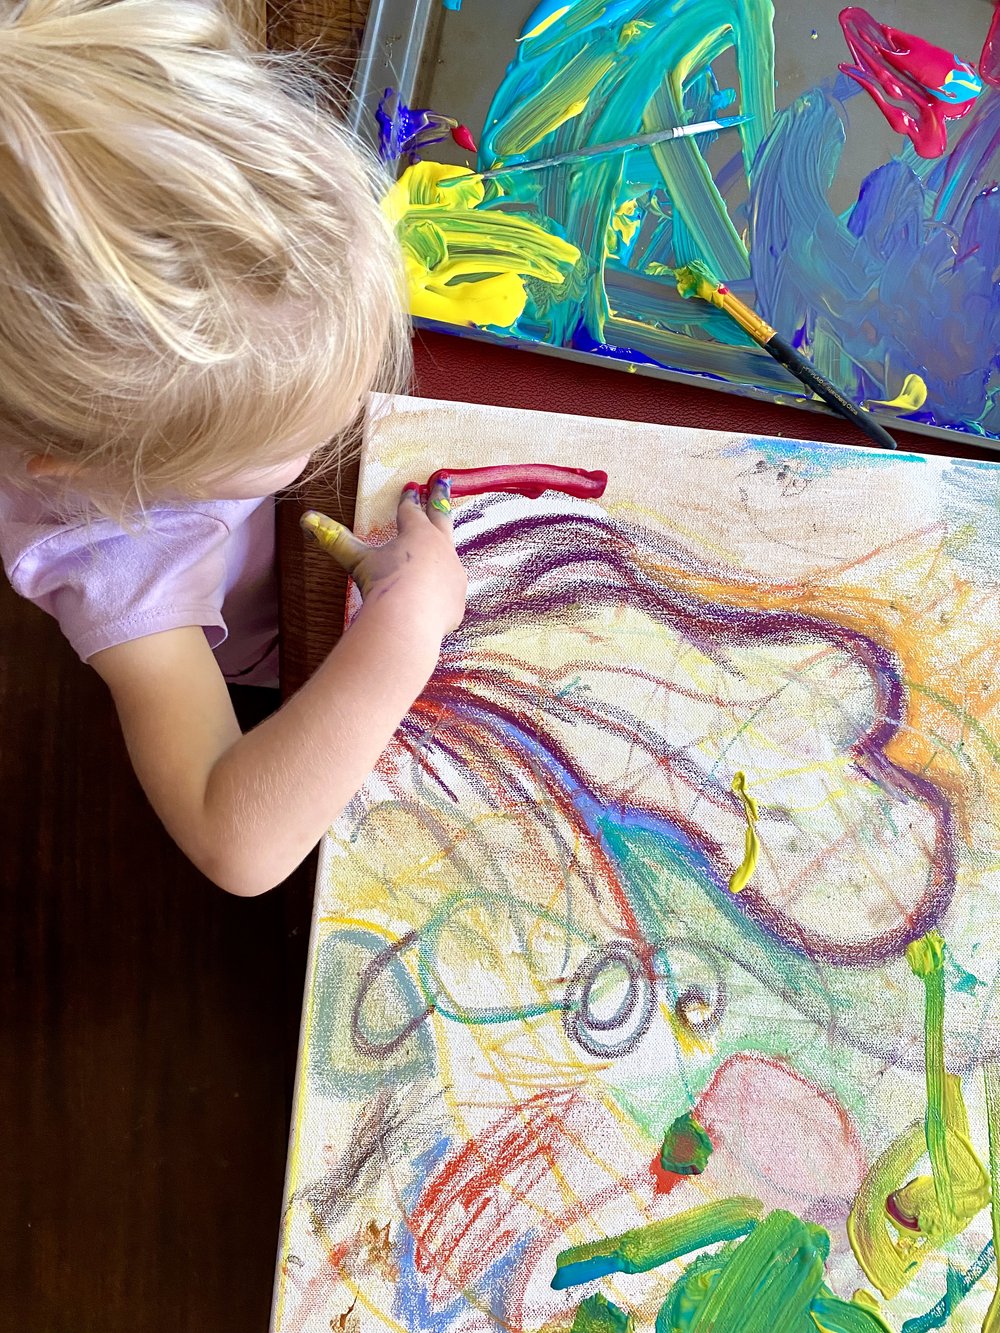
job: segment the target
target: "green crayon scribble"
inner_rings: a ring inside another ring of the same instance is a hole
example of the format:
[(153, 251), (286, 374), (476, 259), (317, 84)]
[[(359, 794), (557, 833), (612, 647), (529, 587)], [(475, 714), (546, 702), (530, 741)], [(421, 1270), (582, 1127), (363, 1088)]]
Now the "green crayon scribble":
[(634, 1333), (634, 1316), (609, 1301), (599, 1292), (583, 1301), (577, 1309), (570, 1333)]
[(680, 1175), (698, 1175), (704, 1171), (713, 1150), (711, 1139), (693, 1112), (687, 1112), (678, 1117), (667, 1130), (660, 1153), (660, 1165), (664, 1170)]

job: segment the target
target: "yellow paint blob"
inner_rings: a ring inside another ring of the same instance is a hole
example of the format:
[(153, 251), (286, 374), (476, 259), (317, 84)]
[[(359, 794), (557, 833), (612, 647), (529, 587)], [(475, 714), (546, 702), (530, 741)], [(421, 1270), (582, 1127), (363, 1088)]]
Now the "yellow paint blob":
[(867, 400), (873, 406), (883, 406), (897, 408), (904, 412), (914, 412), (920, 410), (925, 404), (928, 394), (927, 386), (921, 376), (915, 373), (906, 374), (900, 393), (894, 398), (887, 400)]
[(523, 311), (527, 300), (526, 277), (559, 286), (580, 258), (579, 249), (526, 217), (482, 207), (486, 192), (484, 183), (476, 174), (456, 177), (456, 167), (426, 160), (408, 168), (385, 196), (382, 207), (394, 226), (403, 250), (411, 313), (417, 317), (461, 326), (510, 328)]
[(758, 806), (756, 800), (746, 789), (746, 777), (742, 771), (736, 771), (732, 781), (732, 790), (740, 799), (743, 805), (747, 824), (745, 835), (745, 844), (744, 859), (729, 881), (729, 888), (732, 893), (737, 894), (746, 886), (754, 872), (759, 854), (760, 846), (755, 826), (758, 818)]

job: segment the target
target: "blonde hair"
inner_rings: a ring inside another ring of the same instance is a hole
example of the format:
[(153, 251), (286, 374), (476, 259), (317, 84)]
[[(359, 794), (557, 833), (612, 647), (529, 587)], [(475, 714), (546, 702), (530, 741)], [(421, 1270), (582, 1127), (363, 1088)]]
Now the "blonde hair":
[(309, 82), (274, 56), (253, 52), (224, 11), (203, 0), (0, 0), (0, 467), (19, 473), (27, 454), (41, 453), (78, 470), (98, 510), (120, 514), (213, 477), (284, 462), (324, 438), (274, 456), (276, 447), (322, 417), (326, 436), (350, 425), (368, 388), (399, 389), (407, 371), (409, 346), (399, 251), (377, 200), (387, 187), (377, 163), (324, 111)]

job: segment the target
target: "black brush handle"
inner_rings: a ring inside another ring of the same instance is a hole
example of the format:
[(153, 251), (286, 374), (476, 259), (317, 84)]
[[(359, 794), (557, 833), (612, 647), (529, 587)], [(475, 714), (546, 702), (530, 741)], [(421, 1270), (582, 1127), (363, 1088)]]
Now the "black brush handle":
[(839, 414), (852, 422), (871, 440), (882, 448), (896, 449), (897, 445), (893, 438), (875, 419), (870, 413), (847, 398), (781, 337), (775, 333), (763, 346), (772, 356)]

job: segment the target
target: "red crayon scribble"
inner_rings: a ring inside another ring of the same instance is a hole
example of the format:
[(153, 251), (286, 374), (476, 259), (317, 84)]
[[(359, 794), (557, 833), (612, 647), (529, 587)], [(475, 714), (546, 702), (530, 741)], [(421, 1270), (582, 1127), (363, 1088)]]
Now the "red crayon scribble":
[(424, 504), (432, 487), (440, 480), (450, 479), (452, 499), (494, 493), (519, 494), (536, 500), (547, 490), (555, 490), (579, 498), (597, 499), (604, 494), (608, 480), (607, 473), (543, 464), (526, 464), (465, 469), (438, 469), (423, 486), (410, 481), (404, 490), (418, 489)]
[(415, 1243), (415, 1267), (430, 1278), (430, 1295), (437, 1300), (446, 1300), (478, 1278), (523, 1235), (529, 1221), (516, 1205), (526, 1202), (557, 1165), (567, 1133), (567, 1117), (579, 1095), (575, 1090), (546, 1091), (511, 1109), (444, 1162), (427, 1183), (408, 1221)]
[(451, 130), (451, 136), (455, 143), (470, 152), (478, 152), (477, 146), (470, 131), (469, 127), (463, 124), (459, 124)]
[(995, 87), (1000, 87), (1000, 1), (996, 6), (980, 58), (979, 71), (982, 78), (985, 82)]
[(919, 155), (928, 158), (938, 157), (947, 149), (946, 120), (966, 116), (983, 85), (972, 67), (953, 54), (917, 36), (879, 23), (862, 8), (850, 7), (840, 12), (840, 23), (856, 65), (841, 64), (838, 68), (868, 91), (894, 130), (909, 137)]

